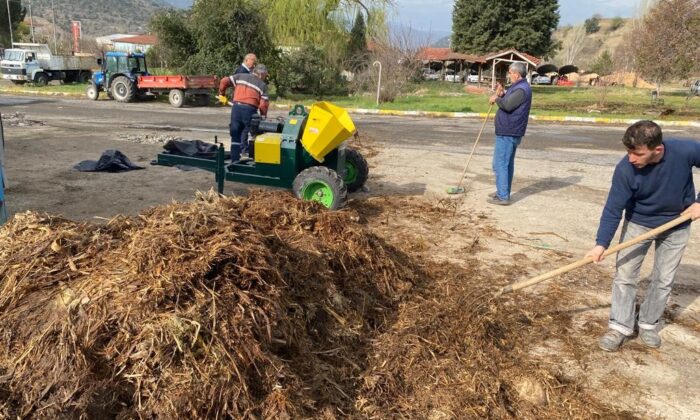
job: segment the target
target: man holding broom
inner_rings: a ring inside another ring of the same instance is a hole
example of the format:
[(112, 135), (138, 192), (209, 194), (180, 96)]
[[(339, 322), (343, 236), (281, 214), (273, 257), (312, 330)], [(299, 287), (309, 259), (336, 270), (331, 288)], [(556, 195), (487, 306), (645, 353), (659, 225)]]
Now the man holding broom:
[[(661, 127), (651, 121), (638, 121), (627, 129), (622, 140), (627, 152), (627, 157), (622, 159), (616, 167), (607, 201), (602, 214), (594, 248), (585, 255), (601, 262), (605, 250), (609, 247), (624, 212), (625, 218), (622, 228), (620, 242), (632, 239), (683, 215), (689, 215), (693, 221), (700, 218), (700, 195), (696, 196), (693, 182), (692, 167), (700, 167), (700, 142), (690, 140), (662, 139)], [(612, 289), (612, 301), (608, 332), (599, 339), (599, 348), (611, 352), (617, 351), (624, 342), (633, 336), (636, 324), (642, 343), (651, 348), (660, 348), (661, 341), (657, 330), (672, 288), (680, 262), (690, 234), (690, 220), (654, 237), (620, 251), (617, 256), (615, 276)], [(637, 317), (635, 310), (637, 287), (641, 265), (652, 243), (655, 247), (655, 256), (651, 282)]]

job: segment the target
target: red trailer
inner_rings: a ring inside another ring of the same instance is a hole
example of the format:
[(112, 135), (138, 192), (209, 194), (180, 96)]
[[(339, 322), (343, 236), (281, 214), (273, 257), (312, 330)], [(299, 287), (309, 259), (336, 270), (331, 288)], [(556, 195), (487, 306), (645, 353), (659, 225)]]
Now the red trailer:
[(182, 107), (187, 97), (193, 97), (198, 105), (206, 105), (209, 103), (211, 91), (218, 88), (218, 78), (214, 75), (199, 76), (179, 75), (174, 75), (152, 76), (138, 76), (137, 85), (139, 90), (160, 94), (168, 94), (170, 104), (175, 107)]

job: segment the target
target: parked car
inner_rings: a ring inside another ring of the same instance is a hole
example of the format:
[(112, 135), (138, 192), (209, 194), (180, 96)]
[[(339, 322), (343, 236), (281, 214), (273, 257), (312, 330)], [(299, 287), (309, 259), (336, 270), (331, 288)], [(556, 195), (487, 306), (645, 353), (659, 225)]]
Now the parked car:
[(700, 96), (700, 79), (694, 80), (696, 81), (691, 82), (688, 96), (689, 98), (695, 96)]
[(440, 79), (440, 75), (434, 70), (430, 69), (424, 69), (422, 75), (423, 79), (426, 80), (438, 80)]
[(467, 81), (470, 83), (479, 83), (479, 75), (476, 73), (472, 73), (467, 76)]
[(552, 84), (552, 80), (549, 76), (536, 74), (533, 74), (531, 78), (531, 85), (547, 85)]
[(574, 86), (577, 84), (576, 83), (570, 80), (565, 76), (561, 76), (557, 79), (556, 84), (558, 86)]
[(459, 74), (457, 74), (452, 70), (447, 69), (445, 73), (445, 77), (444, 79), (445, 81), (454, 82), (461, 82), (463, 77)]

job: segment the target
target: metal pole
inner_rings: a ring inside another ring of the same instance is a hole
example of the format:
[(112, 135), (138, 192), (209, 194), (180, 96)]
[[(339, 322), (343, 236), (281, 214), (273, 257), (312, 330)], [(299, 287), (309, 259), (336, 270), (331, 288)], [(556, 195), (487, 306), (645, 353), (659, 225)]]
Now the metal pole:
[(55, 18), (54, 1), (55, 0), (51, 0), (52, 15), (53, 27), (54, 50), (54, 54), (58, 53), (57, 52), (56, 30)]
[(11, 41), (10, 48), (12, 48), (12, 44), (14, 43), (13, 38), (13, 34), (11, 20), (11, 14), (10, 9), (9, 0), (6, 1), (8, 15), (8, 19), (9, 29)]
[(378, 66), (379, 68), (379, 73), (377, 91), (376, 98), (376, 102), (377, 108), (379, 105), (380, 93), (381, 85), (382, 65), (380, 61), (374, 61), (372, 66)]
[(31, 0), (29, 3), (30, 24), (31, 38), (32, 36), (32, 43), (36, 43), (35, 38), (35, 36), (33, 24), (33, 18)]

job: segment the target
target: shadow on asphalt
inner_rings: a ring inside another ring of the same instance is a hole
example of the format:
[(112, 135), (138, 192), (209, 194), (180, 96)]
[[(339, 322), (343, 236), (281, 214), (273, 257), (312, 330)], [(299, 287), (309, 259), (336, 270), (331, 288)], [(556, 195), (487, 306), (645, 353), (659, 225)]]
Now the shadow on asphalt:
[(565, 188), (579, 183), (584, 178), (581, 176), (570, 176), (565, 178), (555, 177), (550, 177), (536, 182), (511, 194), (511, 202), (513, 203), (524, 199), (529, 196), (547, 191), (553, 191)]

